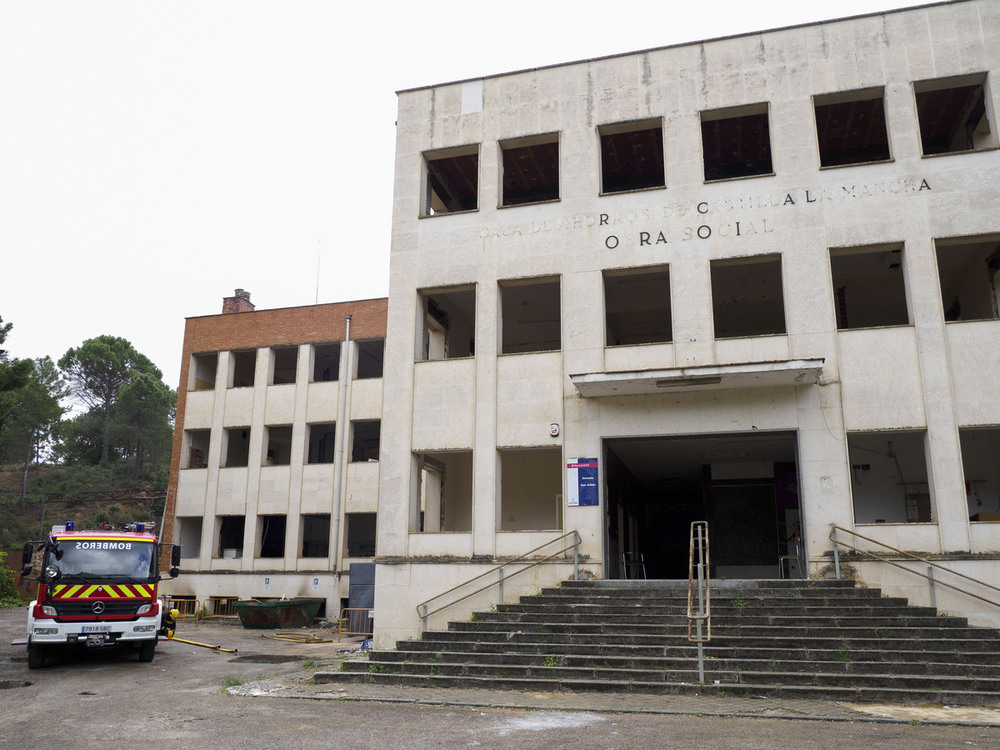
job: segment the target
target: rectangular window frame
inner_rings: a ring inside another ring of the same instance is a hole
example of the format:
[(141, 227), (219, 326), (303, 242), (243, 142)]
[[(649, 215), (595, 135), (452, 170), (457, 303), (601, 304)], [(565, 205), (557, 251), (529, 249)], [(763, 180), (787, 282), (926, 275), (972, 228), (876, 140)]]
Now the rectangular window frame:
[[(665, 165), (662, 118), (648, 118), (640, 120), (604, 124), (597, 127), (599, 154), (600, 195), (613, 195), (666, 188)], [(623, 160), (618, 158), (619, 147), (631, 152), (624, 155), (626, 165), (638, 162), (648, 165), (645, 170), (631, 169), (631, 176), (626, 175), (618, 176), (610, 174), (627, 171), (614, 167)], [(641, 140), (637, 137), (629, 139), (621, 137), (640, 133), (650, 133), (651, 137)]]
[[(500, 156), (498, 160), (498, 167), (500, 171), (498, 208), (510, 208), (527, 205), (557, 202), (561, 199), (561, 159), (560, 132), (552, 132), (502, 140), (498, 141)], [(536, 162), (539, 156), (548, 158), (552, 155), (549, 147), (555, 145), (555, 172), (554, 189), (551, 184), (551, 175), (540, 175), (541, 185), (534, 190), (540, 195), (533, 197), (530, 188), (521, 184), (519, 170), (515, 170), (516, 161), (529, 159), (533, 154)], [(520, 188), (515, 198), (514, 191), (515, 185)], [(534, 154), (525, 153), (530, 149)]]
[[(426, 218), (478, 211), (481, 191), (480, 184), (480, 143), (425, 151), (422, 155), (422, 183), (420, 217)], [(451, 191), (456, 207), (450, 207), (448, 199), (441, 195), (449, 186), (445, 166), (451, 167), (447, 172), (463, 181), (467, 191), (469, 179), (467, 173), (471, 170), (475, 188), (470, 198), (469, 194), (460, 190), (461, 186), (457, 186)], [(469, 157), (473, 157), (471, 167)]]

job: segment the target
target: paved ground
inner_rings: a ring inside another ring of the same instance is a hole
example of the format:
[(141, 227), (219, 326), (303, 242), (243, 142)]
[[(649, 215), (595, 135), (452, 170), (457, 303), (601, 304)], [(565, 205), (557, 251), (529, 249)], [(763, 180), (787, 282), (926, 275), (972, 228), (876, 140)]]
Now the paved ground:
[[(599, 748), (624, 747), (785, 749), (836, 746), (839, 750), (903, 747), (914, 750), (954, 747), (1000, 747), (1000, 709), (963, 709), (940, 706), (860, 706), (827, 701), (703, 696), (648, 696), (399, 688), (370, 685), (309, 684), (312, 673), (337, 669), (341, 660), (359, 655), (337, 653), (357, 642), (295, 643), (262, 637), (263, 631), (247, 631), (230, 622), (182, 623), (177, 636), (238, 649), (238, 653), (223, 653), (176, 642), (160, 643), (154, 663), (140, 664), (131, 655), (91, 654), (63, 660), (41, 670), (27, 670), (24, 646), (10, 646), (11, 640), (23, 637), (24, 610), (0, 610), (0, 688), (0, 742), (0, 747), (46, 746), (72, 739), (75, 748), (113, 748), (160, 740), (175, 748), (316, 748), (336, 746), (360, 748), (393, 746), (411, 748), (494, 747)], [(315, 628), (304, 632), (335, 641), (336, 632)]]

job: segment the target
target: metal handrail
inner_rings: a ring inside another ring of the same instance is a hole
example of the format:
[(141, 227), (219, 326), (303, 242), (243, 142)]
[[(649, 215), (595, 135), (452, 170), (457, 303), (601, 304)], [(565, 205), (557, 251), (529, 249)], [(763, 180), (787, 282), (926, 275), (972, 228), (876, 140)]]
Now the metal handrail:
[[(689, 552), (689, 574), (687, 598), (688, 641), (698, 645), (699, 682), (704, 683), (704, 655), (703, 644), (711, 641), (710, 566), (708, 528), (707, 521), (691, 522)], [(694, 597), (696, 587), (698, 599), (697, 612), (694, 611)], [(705, 626), (706, 632), (702, 633)]]
[[(842, 545), (860, 554), (867, 554), (876, 561), (883, 562), (915, 575), (927, 579), (930, 583), (933, 607), (933, 584), (941, 585), (994, 606), (1000, 607), (1000, 602), (989, 599), (957, 586), (935, 578), (931, 575), (934, 569), (938, 569), (1000, 593), (1000, 588), (982, 580), (954, 570), (933, 561), (899, 549), (880, 541), (832, 523), (829, 538), (833, 545), (836, 578), (841, 579), (838, 545)], [(861, 549), (854, 545), (836, 539), (836, 533), (839, 530), (880, 546), (897, 554), (928, 565), (930, 574), (923, 574), (894, 561), (880, 557), (872, 551)]]
[[(499, 585), (499, 599), (502, 604), (503, 596), (504, 570), (507, 566), (525, 563), (531, 554), (573, 536), (573, 542), (546, 557), (538, 559), (525, 567), (507, 576), (508, 579), (555, 558), (564, 553), (573, 550), (573, 579), (578, 578), (578, 569), (579, 547), (581, 540), (579, 533), (575, 530), (566, 533), (522, 554), (517, 558), (500, 564), (417, 605), (416, 610), (422, 621), (424, 631), (427, 631), (427, 618), (431, 615), (465, 600), (494, 586)], [(426, 609), (431, 603), (492, 574), (499, 572), (499, 580), (490, 582), (463, 596), (443, 604), (432, 610)]]

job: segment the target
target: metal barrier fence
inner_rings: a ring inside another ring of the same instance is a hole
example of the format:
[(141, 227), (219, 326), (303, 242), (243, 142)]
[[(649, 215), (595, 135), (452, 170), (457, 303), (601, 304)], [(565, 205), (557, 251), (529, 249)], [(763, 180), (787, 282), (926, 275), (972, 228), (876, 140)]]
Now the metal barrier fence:
[(198, 600), (192, 597), (182, 596), (173, 597), (165, 596), (160, 598), (165, 610), (177, 609), (179, 613), (178, 620), (193, 620), (199, 622), (211, 619), (237, 619), (238, 615), (234, 606), (235, 602), (239, 601), (238, 597), (211, 597), (206, 600)]
[(361, 636), (371, 638), (373, 634), (373, 608), (344, 608), (340, 614), (338, 629), (338, 642), (342, 635), (351, 636)]
[(229, 618), (234, 619), (238, 617), (234, 603), (239, 601), (238, 597), (210, 597), (205, 604), (202, 610), (202, 620), (211, 619)]
[(177, 609), (179, 613), (177, 620), (199, 620), (202, 607), (201, 602), (192, 597), (185, 597), (163, 597), (163, 606), (168, 612), (172, 609)]

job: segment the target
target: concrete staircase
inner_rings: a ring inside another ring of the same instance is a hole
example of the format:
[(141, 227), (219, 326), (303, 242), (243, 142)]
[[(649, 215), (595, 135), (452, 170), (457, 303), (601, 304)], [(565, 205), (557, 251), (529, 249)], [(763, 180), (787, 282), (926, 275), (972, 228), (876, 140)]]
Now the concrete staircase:
[(397, 685), (548, 691), (595, 691), (797, 697), (869, 702), (928, 702), (955, 705), (1000, 705), (1000, 632), (969, 627), (964, 618), (938, 616), (933, 608), (908, 606), (905, 599), (882, 597), (877, 589), (855, 588), (852, 581), (714, 581), (712, 585), (712, 642), (705, 646), (705, 684), (698, 684), (697, 646), (687, 642), (686, 581), (597, 581), (572, 581), (465, 621), (450, 623), (447, 631), (426, 632), (420, 640), (400, 641), (394, 651), (371, 652), (368, 660), (346, 661), (341, 672), (316, 674), (315, 682), (367, 682)]

